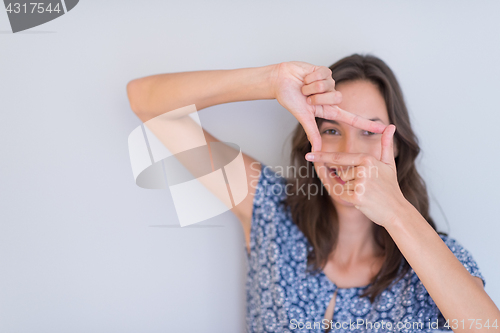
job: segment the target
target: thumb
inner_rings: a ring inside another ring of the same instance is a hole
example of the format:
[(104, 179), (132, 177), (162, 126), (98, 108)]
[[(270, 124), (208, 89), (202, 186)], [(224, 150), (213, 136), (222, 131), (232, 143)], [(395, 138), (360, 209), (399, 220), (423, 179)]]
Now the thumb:
[(393, 145), (393, 140), (394, 134), (396, 130), (396, 126), (392, 124), (391, 124), (387, 126), (382, 134), (381, 143), (382, 147), (381, 152), (381, 161), (387, 164), (395, 164), (395, 161)]
[(314, 121), (314, 117), (312, 120), (308, 119), (303, 120), (301, 123), (303, 127), (308, 139), (310, 142), (312, 147), (312, 151), (321, 151), (321, 144), (322, 142), (320, 133), (315, 120)]

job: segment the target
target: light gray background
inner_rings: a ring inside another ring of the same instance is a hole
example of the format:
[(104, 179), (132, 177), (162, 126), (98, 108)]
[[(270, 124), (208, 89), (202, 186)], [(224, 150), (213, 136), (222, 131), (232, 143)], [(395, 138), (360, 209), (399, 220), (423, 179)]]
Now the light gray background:
[[(237, 219), (229, 212), (191, 228), (166, 228), (178, 223), (168, 190), (145, 190), (134, 185), (127, 147), (127, 135), (141, 123), (128, 106), (125, 87), (131, 79), (156, 73), (263, 66), (292, 59), (328, 66), (353, 52), (372, 53), (387, 61), (400, 80), (423, 151), (419, 164), (432, 196), (432, 212), (439, 225), (473, 254), (487, 280), (486, 291), (500, 305), (499, 233), (499, 126), (500, 4), (491, 2), (423, 1), (418, 2), (318, 1), (188, 2), (174, 1), (82, 1), (67, 15), (23, 33), (11, 34), (5, 10), (0, 9), (0, 182), (0, 332), (239, 332), (244, 331), (246, 262), (243, 233)], [(297, 121), (275, 101), (254, 101), (215, 106), (200, 113), (204, 126), (218, 138), (239, 144), (245, 152), (272, 166), (287, 163), (287, 137)]]

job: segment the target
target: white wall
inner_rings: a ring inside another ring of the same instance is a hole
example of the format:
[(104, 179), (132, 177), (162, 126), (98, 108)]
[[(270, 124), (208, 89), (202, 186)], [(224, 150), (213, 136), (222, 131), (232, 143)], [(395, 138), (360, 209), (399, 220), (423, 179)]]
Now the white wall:
[[(127, 136), (140, 123), (127, 104), (125, 86), (132, 78), (166, 72), (252, 67), (293, 60), (328, 66), (353, 52), (374, 54), (387, 61), (400, 80), (423, 151), (420, 169), (427, 182), (433, 199), (432, 212), (440, 226), (473, 253), (486, 279), (486, 291), (500, 306), (499, 229), (499, 115), (500, 37), (499, 4), (494, 2), (422, 1), (413, 3), (396, 1), (254, 1), (250, 4), (231, 1), (112, 1), (82, 0), (71, 12), (58, 19), (22, 33), (11, 34), (5, 10), (0, 9), (0, 280), (0, 332), (193, 332), (196, 326), (200, 332), (242, 332), (244, 325), (246, 263), (243, 234), (238, 221), (230, 212), (190, 228), (164, 227), (179, 224), (168, 191), (145, 190), (134, 185), (127, 148)], [(296, 122), (276, 101), (252, 101), (216, 106), (200, 112), (204, 126), (219, 138), (239, 144), (249, 154), (272, 166), (287, 163), (287, 150), (282, 147)]]

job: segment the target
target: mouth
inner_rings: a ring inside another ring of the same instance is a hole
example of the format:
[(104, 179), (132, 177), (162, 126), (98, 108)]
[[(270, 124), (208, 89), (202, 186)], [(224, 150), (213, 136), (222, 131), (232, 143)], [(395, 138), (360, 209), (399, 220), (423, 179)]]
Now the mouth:
[(328, 170), (329, 170), (329, 174), (335, 179), (342, 185), (346, 184), (345, 183), (339, 176), (338, 173), (338, 169), (335, 167), (329, 167)]

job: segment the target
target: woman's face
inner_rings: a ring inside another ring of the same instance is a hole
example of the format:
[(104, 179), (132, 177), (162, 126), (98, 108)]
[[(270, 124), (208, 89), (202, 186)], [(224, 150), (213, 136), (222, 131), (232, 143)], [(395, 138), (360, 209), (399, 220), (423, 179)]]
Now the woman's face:
[[(362, 153), (371, 155), (380, 160), (381, 150), (381, 138), (382, 134), (375, 134), (346, 124), (342, 122), (324, 120), (319, 127), (322, 140), (322, 151), (330, 152)], [(371, 120), (379, 122), (385, 125), (389, 125), (389, 119), (385, 101), (375, 84), (364, 80), (359, 80), (355, 81), (347, 81), (336, 85), (336, 89), (342, 93), (342, 101), (338, 106), (342, 109)], [(339, 196), (343, 188), (343, 181), (338, 178), (335, 174), (335, 168), (340, 172), (345, 172), (354, 171), (346, 166), (335, 165), (330, 163), (314, 163), (315, 169), (326, 189), (336, 204), (340, 204), (346, 206), (352, 206), (354, 205), (343, 200)], [(373, 172), (372, 175), (377, 173)]]

